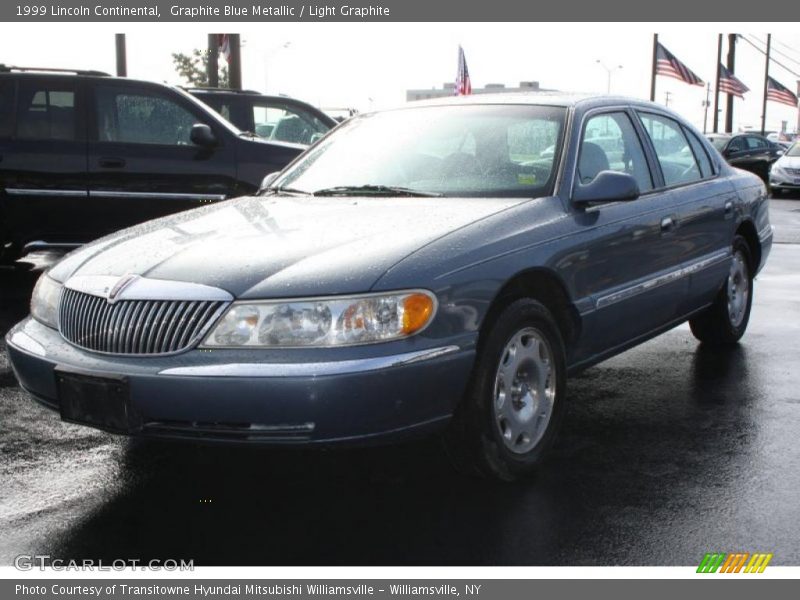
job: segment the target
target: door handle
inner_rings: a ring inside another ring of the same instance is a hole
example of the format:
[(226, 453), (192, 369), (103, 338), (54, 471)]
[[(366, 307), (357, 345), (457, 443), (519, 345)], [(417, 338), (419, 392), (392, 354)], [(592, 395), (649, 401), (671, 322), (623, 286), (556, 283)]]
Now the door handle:
[(676, 225), (676, 221), (671, 217), (665, 217), (661, 220), (660, 227), (662, 232), (668, 232), (674, 229)]
[(127, 162), (123, 158), (113, 157), (102, 157), (98, 159), (98, 166), (105, 168), (123, 168)]

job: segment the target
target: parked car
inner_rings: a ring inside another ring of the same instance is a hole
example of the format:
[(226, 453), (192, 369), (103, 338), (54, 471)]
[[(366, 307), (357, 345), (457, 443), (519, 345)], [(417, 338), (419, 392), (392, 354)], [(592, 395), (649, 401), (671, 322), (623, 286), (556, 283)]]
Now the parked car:
[(266, 173), (282, 168), (305, 149), (300, 145), (264, 141), (242, 133), (194, 97), (181, 90), (156, 83), (108, 76), (96, 71), (63, 72), (2, 66), (0, 70), (0, 250), (3, 260), (11, 260), (32, 249), (76, 246), (117, 230), (149, 219), (228, 198), (255, 192)]
[(337, 124), (335, 120), (320, 110), (302, 101), (284, 96), (267, 96), (254, 91), (242, 91), (219, 88), (188, 88), (188, 92), (211, 107), (240, 130), (251, 132), (267, 140), (300, 144), (306, 146), (314, 143)]
[(777, 160), (783, 151), (782, 147), (757, 134), (748, 133), (739, 135), (723, 134), (708, 134), (708, 139), (727, 161), (732, 166), (749, 171), (757, 175), (766, 183), (771, 165)]
[(794, 142), (784, 155), (777, 160), (772, 166), (769, 177), (770, 189), (775, 193), (800, 190), (800, 142)]
[[(322, 444), (387, 441), (442, 430), (453, 461), (464, 469), (507, 480), (529, 473), (552, 443), (565, 410), (567, 376), (688, 321), (695, 336), (705, 344), (736, 344), (747, 328), (753, 296), (753, 279), (765, 263), (772, 241), (765, 185), (754, 175), (731, 168), (694, 128), (665, 107), (637, 100), (503, 94), (440, 100), (352, 118), (283, 170), (261, 194), (174, 215), (123, 231), (74, 252), (40, 278), (32, 297), (32, 314), (7, 334), (8, 354), (21, 386), (68, 421), (133, 435), (275, 444)], [(599, 127), (625, 150), (613, 158), (584, 134)], [(553, 144), (557, 150), (547, 159), (541, 153)]]

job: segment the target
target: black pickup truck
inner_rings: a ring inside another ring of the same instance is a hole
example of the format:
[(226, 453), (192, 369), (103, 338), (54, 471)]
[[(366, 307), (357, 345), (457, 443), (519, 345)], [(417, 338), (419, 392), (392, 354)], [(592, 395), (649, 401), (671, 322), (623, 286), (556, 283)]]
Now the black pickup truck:
[(34, 250), (74, 247), (125, 227), (164, 215), (256, 191), (265, 175), (283, 168), (305, 149), (303, 145), (263, 139), (236, 128), (203, 103), (181, 89), (152, 82), (113, 77), (100, 72), (18, 68), (0, 65), (0, 262), (7, 262)]

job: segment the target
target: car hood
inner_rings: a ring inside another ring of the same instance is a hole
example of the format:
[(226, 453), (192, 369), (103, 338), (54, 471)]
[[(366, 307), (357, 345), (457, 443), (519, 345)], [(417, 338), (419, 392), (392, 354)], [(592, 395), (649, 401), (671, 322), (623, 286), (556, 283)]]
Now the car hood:
[(151, 221), (101, 239), (70, 254), (50, 271), (52, 278), (63, 282), (73, 275), (140, 275), (148, 278), (199, 283), (219, 287), (240, 298), (290, 297), (365, 292), (390, 267), (411, 253), (453, 231), (519, 203), (520, 199), (341, 197), (267, 197), (241, 198)]
[(784, 168), (800, 169), (800, 156), (789, 156), (783, 155), (775, 164), (778, 166)]

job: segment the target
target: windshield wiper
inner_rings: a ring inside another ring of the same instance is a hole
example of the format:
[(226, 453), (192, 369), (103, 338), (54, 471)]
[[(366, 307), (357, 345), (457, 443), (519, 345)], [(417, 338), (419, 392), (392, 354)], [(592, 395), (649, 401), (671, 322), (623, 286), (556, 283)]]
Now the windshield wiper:
[(287, 194), (312, 195), (309, 191), (301, 190), (296, 188), (281, 186), (275, 187), (269, 187), (262, 190), (263, 195), (272, 194), (278, 194), (285, 193)]
[(411, 189), (413, 188), (393, 186), (368, 184), (356, 186), (338, 186), (316, 190), (312, 195), (319, 196), (342, 196), (365, 195), (400, 196), (419, 197), (439, 197), (444, 194)]

